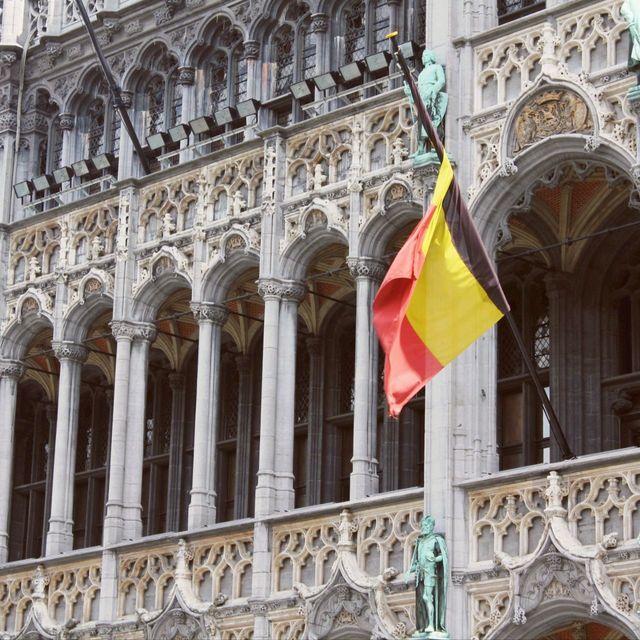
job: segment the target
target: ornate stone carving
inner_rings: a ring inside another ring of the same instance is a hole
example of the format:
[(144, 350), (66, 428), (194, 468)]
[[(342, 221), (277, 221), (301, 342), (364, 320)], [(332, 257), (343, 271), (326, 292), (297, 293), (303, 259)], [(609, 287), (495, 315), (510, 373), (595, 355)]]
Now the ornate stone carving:
[(309, 29), (309, 33), (325, 33), (328, 29), (329, 22), (330, 18), (327, 14), (321, 13), (316, 13), (311, 16), (311, 23)]
[(60, 128), (64, 131), (69, 131), (73, 129), (75, 125), (75, 114), (71, 113), (63, 113), (58, 116), (58, 123)]
[(120, 21), (116, 19), (110, 18), (105, 18), (103, 21), (103, 34), (105, 38), (107, 43), (109, 43), (112, 41), (115, 34), (122, 30), (122, 25)]
[(203, 321), (209, 321), (217, 325), (223, 326), (226, 322), (228, 318), (229, 312), (226, 308), (220, 305), (210, 303), (192, 302), (190, 305), (191, 310), (195, 318), (198, 322)]
[(6, 51), (2, 51), (0, 54), (0, 68), (8, 68), (12, 66), (17, 60), (17, 56), (14, 52)]
[(521, 152), (533, 144), (552, 136), (565, 133), (592, 133), (594, 126), (590, 111), (583, 98), (577, 94), (564, 89), (549, 89), (537, 95), (523, 106), (514, 124), (514, 136), (512, 150), (515, 154)]
[(299, 303), (303, 301), (307, 293), (307, 287), (303, 283), (294, 281), (283, 281), (280, 286), (279, 296), (283, 299), (288, 300), (293, 300)]
[(64, 54), (64, 49), (62, 44), (50, 42), (45, 47), (45, 56), (47, 57), (49, 68), (53, 68), (56, 64), (58, 59)]
[(247, 60), (252, 59), (256, 59), (260, 56), (261, 43), (257, 40), (248, 40), (244, 42), (244, 56)]
[(112, 321), (110, 325), (112, 333), (116, 340), (124, 338), (125, 339), (133, 340), (136, 334), (136, 329), (134, 325), (128, 322), (124, 321)]
[(17, 379), (21, 378), (24, 373), (25, 369), (24, 365), (20, 362), (16, 361), (0, 361), (0, 378), (6, 377), (7, 378), (13, 378)]
[(258, 291), (259, 295), (265, 299), (270, 298), (275, 298), (279, 297), (280, 293), (280, 284), (276, 280), (266, 279), (261, 279), (258, 283)]
[(193, 85), (195, 81), (195, 67), (184, 66), (178, 68), (178, 83), (182, 85), (189, 86)]
[(498, 171), (498, 175), (503, 178), (509, 177), (518, 174), (518, 168), (512, 158), (506, 158), (503, 162)]
[(351, 275), (355, 278), (364, 277), (380, 282), (384, 277), (388, 268), (384, 263), (368, 258), (349, 258), (347, 262)]
[(81, 363), (85, 362), (88, 356), (88, 350), (83, 346), (79, 344), (68, 342), (52, 343), (55, 356), (59, 360), (69, 360)]

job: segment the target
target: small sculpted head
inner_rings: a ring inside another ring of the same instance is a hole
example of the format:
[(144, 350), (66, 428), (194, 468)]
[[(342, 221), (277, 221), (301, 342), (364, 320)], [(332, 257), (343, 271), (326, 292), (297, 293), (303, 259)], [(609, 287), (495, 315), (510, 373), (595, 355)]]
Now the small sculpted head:
[(432, 50), (426, 49), (425, 49), (423, 53), (422, 60), (424, 66), (427, 66), (436, 62), (436, 58), (434, 53)]
[(432, 516), (428, 515), (423, 518), (421, 525), (421, 530), (422, 534), (430, 534), (433, 532), (435, 525), (435, 520)]

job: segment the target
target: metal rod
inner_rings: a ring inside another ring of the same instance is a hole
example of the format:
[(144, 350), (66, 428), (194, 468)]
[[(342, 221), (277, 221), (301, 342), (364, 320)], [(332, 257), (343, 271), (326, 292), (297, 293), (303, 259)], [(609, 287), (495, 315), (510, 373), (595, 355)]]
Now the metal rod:
[(148, 162), (127, 111), (122, 102), (121, 90), (115, 81), (109, 65), (101, 50), (91, 23), (89, 16), (82, 0), (75, 0), (76, 4), (86, 28), (93, 48), (98, 58), (104, 74), (107, 80), (112, 95), (114, 107), (117, 109), (123, 123), (132, 142), (144, 171), (147, 175), (151, 172)]
[[(531, 356), (528, 351), (511, 311), (507, 309), (504, 315), (514, 336), (530, 376), (533, 382), (554, 436), (561, 450), (563, 459), (570, 459), (575, 457), (569, 445), (565, 435), (561, 427), (555, 411), (548, 398), (541, 383)], [(416, 83), (409, 69), (405, 58), (397, 43), (397, 32), (387, 36), (391, 41), (394, 55), (403, 73), (405, 79), (410, 89), (419, 120), (433, 145), (440, 161), (444, 158), (444, 147), (420, 96)], [(452, 185), (459, 193), (459, 186), (454, 176)], [(464, 202), (461, 197), (459, 201)]]

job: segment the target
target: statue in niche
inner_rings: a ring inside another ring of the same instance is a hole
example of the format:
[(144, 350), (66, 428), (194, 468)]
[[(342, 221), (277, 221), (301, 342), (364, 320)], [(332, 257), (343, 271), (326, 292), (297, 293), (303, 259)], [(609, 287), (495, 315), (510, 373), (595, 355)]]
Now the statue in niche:
[[(417, 83), (418, 91), (428, 113), (439, 136), (444, 137), (443, 125), (448, 103), (448, 94), (444, 91), (446, 80), (443, 66), (437, 63), (434, 52), (426, 48), (422, 57), (424, 67), (418, 76)], [(413, 159), (417, 166), (434, 160), (435, 154), (431, 149), (431, 145), (426, 132), (416, 115), (416, 121), (419, 127), (417, 149)], [(404, 89), (413, 107), (413, 98), (409, 87), (405, 82)]]
[(405, 585), (409, 582), (412, 573), (416, 588), (416, 631), (412, 638), (427, 639), (448, 639), (449, 636), (445, 628), (446, 618), (446, 596), (449, 570), (448, 553), (446, 543), (442, 536), (434, 532), (435, 521), (432, 516), (428, 515), (423, 518), (421, 525), (421, 533), (416, 542), (410, 567), (405, 576)]
[(625, 0), (621, 8), (621, 16), (625, 19), (629, 26), (630, 44), (629, 60), (628, 65), (629, 69), (638, 73), (640, 78), (640, 0)]

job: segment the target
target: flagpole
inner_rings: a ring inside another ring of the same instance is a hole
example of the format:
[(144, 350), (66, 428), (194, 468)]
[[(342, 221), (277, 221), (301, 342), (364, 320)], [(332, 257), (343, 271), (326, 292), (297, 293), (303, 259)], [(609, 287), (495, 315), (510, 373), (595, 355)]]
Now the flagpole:
[[(528, 351), (511, 311), (507, 308), (504, 314), (520, 351), (531, 379), (541, 402), (552, 432), (561, 450), (563, 459), (576, 458), (571, 449), (552, 405), (543, 387), (532, 358)], [(409, 69), (405, 58), (397, 43), (397, 31), (385, 36), (391, 41), (394, 56), (400, 67), (406, 82), (409, 87), (419, 120), (426, 132), (428, 137), (435, 149), (438, 159), (442, 162), (445, 153), (443, 144), (421, 98), (414, 79)], [(459, 192), (458, 182), (454, 178), (453, 186)], [(459, 201), (464, 202), (461, 196)]]

